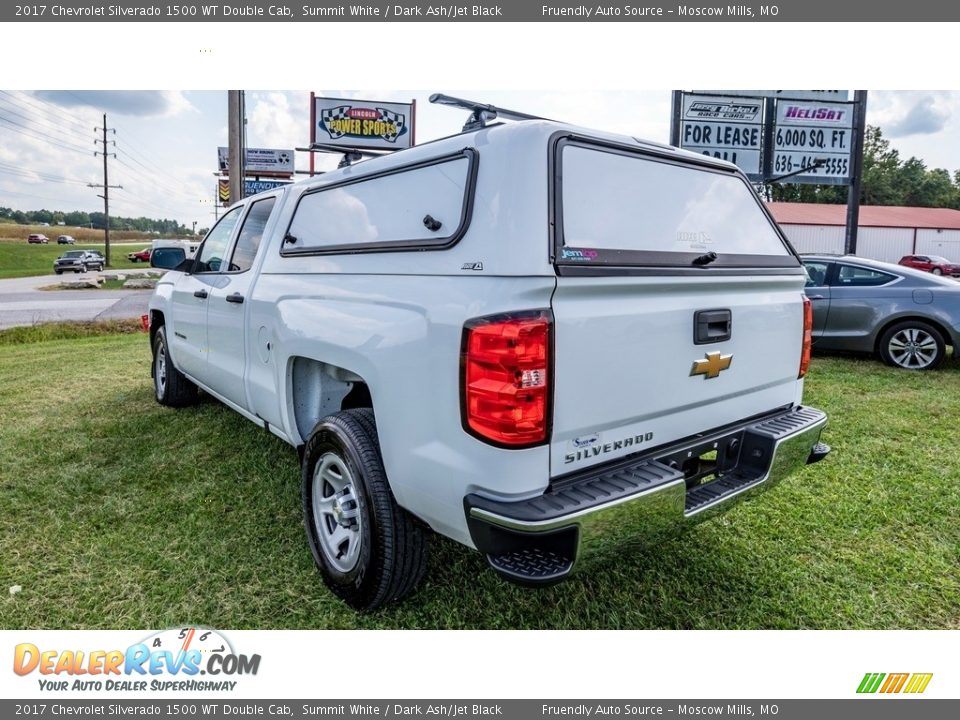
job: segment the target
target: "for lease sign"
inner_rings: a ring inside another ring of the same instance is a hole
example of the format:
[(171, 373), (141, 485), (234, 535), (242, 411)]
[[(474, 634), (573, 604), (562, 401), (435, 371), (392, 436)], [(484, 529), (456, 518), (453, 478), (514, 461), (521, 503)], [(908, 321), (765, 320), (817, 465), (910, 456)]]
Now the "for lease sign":
[(685, 94), (683, 98), (680, 133), (680, 147), (734, 163), (752, 179), (759, 179), (762, 175), (762, 157), (764, 102), (763, 98), (750, 98), (716, 95), (693, 95)]

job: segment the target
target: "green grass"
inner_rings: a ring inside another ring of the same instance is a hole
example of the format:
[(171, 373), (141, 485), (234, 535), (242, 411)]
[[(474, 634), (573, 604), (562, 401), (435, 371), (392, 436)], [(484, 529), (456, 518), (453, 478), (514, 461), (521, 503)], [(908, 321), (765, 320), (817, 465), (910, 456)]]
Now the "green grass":
[[(104, 252), (103, 244), (84, 244), (78, 241), (77, 245), (56, 245), (54, 240), (48, 245), (30, 245), (24, 241), (19, 243), (5, 242), (0, 243), (0, 279), (53, 274), (53, 261), (69, 250), (98, 250)], [(145, 268), (150, 266), (143, 263), (135, 263), (128, 261), (125, 254), (149, 246), (149, 242), (133, 245), (111, 245), (111, 269)]]
[(0, 346), (9, 345), (20, 345), (52, 340), (67, 340), (86, 337), (136, 333), (143, 332), (140, 319), (113, 319), (115, 320), (46, 322), (28, 326), (22, 326), (0, 330)]
[[(152, 398), (146, 337), (140, 333), (1, 346), (0, 362), (0, 628), (137, 628), (191, 623), (238, 628), (960, 628), (960, 450), (956, 429), (960, 411), (960, 371), (955, 364), (935, 374), (909, 374), (863, 360), (816, 357), (807, 385), (807, 400), (832, 414), (825, 438), (835, 449), (825, 462), (805, 469), (766, 494), (650, 548), (612, 545), (608, 556), (559, 586), (538, 591), (514, 587), (488, 572), (480, 555), (438, 537), (433, 543), (428, 577), (416, 594), (398, 606), (365, 616), (353, 613), (326, 591), (315, 571), (303, 537), (297, 460), (294, 450), (213, 400), (179, 412), (160, 407)], [(24, 588), (12, 597), (5, 592), (12, 584)]]

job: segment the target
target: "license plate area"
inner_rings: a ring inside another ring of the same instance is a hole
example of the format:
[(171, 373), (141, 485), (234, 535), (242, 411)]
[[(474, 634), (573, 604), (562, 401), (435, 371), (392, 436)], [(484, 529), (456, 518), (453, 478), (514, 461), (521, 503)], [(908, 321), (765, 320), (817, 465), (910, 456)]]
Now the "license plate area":
[(744, 442), (744, 430), (719, 437), (713, 437), (688, 445), (681, 449), (656, 458), (659, 461), (670, 467), (683, 472), (688, 491), (718, 481), (738, 467)]

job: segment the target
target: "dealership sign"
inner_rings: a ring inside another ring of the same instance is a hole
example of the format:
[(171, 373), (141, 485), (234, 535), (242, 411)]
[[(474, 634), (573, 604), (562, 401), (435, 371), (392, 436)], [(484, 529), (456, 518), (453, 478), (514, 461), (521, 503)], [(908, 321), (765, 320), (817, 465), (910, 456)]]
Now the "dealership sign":
[(349, 99), (315, 97), (312, 112), (311, 144), (361, 149), (398, 150), (413, 146), (415, 120), (415, 104)]
[(730, 96), (702, 95), (684, 95), (683, 100), (680, 134), (680, 147), (699, 153), (734, 163), (753, 180), (760, 180), (762, 176), (762, 142), (764, 115), (764, 100), (759, 98), (749, 99)]
[[(293, 149), (247, 148), (245, 155), (245, 164), (244, 169), (245, 175), (265, 175), (283, 177), (291, 177), (294, 173), (294, 158), (295, 154)], [(220, 172), (225, 174), (229, 172), (229, 153), (227, 147), (218, 147), (218, 163)]]
[(855, 103), (845, 101), (848, 91), (727, 91), (723, 94), (687, 92), (677, 93), (679, 100), (675, 102), (671, 138), (673, 144), (687, 150), (735, 163), (752, 182), (774, 182), (786, 180), (792, 183), (850, 184), (853, 170), (853, 152), (855, 148)]
[[(258, 180), (244, 179), (244, 197), (249, 197), (256, 194), (269, 191), (288, 184), (287, 182), (272, 180)], [(218, 198), (223, 205), (227, 205), (231, 204), (229, 180), (225, 179), (218, 179)]]

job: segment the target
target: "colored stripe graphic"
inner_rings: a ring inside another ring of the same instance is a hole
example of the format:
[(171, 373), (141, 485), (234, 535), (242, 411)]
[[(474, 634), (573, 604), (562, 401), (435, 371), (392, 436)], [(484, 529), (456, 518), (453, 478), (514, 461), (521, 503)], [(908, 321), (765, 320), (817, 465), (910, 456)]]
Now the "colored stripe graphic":
[(856, 692), (859, 693), (872, 693), (876, 692), (885, 676), (885, 673), (866, 673)]
[(916, 694), (923, 693), (933, 677), (933, 673), (893, 673), (889, 674), (879, 673), (866, 673), (855, 691), (860, 694), (870, 694), (875, 693), (890, 694), (905, 693)]
[(886, 680), (880, 690), (881, 693), (899, 693), (909, 677), (909, 673), (892, 673), (888, 675)]
[(933, 673), (914, 673), (904, 691), (906, 693), (923, 693), (932, 678)]

